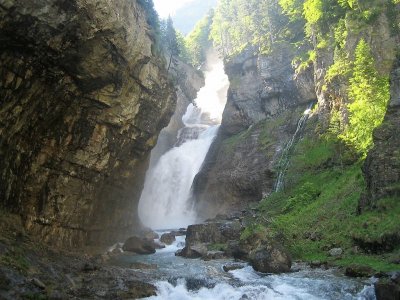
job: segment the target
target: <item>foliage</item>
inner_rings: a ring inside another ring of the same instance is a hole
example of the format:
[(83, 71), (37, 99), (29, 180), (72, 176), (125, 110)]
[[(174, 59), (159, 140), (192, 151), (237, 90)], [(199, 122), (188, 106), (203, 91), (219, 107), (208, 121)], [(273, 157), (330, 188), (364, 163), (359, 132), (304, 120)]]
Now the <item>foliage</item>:
[(305, 182), (298, 190), (293, 196), (289, 197), (284, 207), (283, 208), (283, 212), (287, 212), (290, 211), (296, 207), (300, 207), (309, 204), (317, 198), (321, 192), (317, 189), (313, 183), (309, 182)]
[(360, 215), (356, 214), (359, 199), (364, 190), (364, 183), (361, 168), (362, 161), (357, 163), (341, 165), (345, 151), (340, 152), (338, 145), (341, 141), (325, 138), (313, 139), (306, 137), (296, 145), (287, 176), (291, 183), (285, 191), (274, 193), (261, 201), (258, 207), (259, 223), (263, 224), (262, 220), (269, 220), (267, 232), (274, 238), (284, 235), (281, 239), (290, 250), (294, 258), (310, 261), (315, 260), (329, 260), (328, 250), (334, 247), (340, 247), (346, 250), (341, 260), (331, 260), (332, 264), (345, 265), (356, 263), (370, 266), (377, 270), (387, 271), (394, 270), (397, 266), (388, 262), (397, 250), (384, 256), (372, 255), (351, 252), (355, 244), (354, 238), (364, 239), (368, 241), (379, 241), (382, 236), (389, 235), (399, 231), (398, 216), (400, 212), (400, 203), (394, 199), (388, 199), (381, 201), (376, 210), (366, 212)]
[(252, 47), (261, 53), (268, 53), (275, 42), (284, 34), (283, 25), (286, 21), (285, 16), (281, 15), (279, 6), (277, 1), (260, 0), (221, 0), (217, 6), (211, 27), (211, 31), (210, 36), (216, 46), (226, 58), (239, 53), (248, 47)]
[(254, 223), (256, 224), (251, 224), (245, 227), (245, 229), (241, 232), (240, 239), (240, 240), (244, 240), (243, 241), (256, 236), (257, 237), (258, 236), (262, 237), (266, 235), (266, 229), (262, 224), (258, 224)]
[(196, 24), (194, 28), (185, 39), (185, 44), (188, 51), (188, 57), (190, 62), (193, 66), (198, 67), (204, 63), (206, 59), (207, 51), (211, 45), (211, 41), (209, 40), (210, 28), (212, 20), (214, 15), (214, 11), (210, 10), (208, 14)]
[(352, 77), (350, 78), (349, 95), (351, 102), (348, 106), (350, 114), (349, 124), (345, 131), (341, 136), (343, 140), (352, 145), (361, 153), (365, 155), (373, 143), (372, 136), (373, 130), (382, 123), (386, 111), (386, 107), (389, 99), (389, 81), (387, 76), (380, 76), (375, 67), (375, 62), (372, 56), (369, 45), (361, 38), (355, 51), (355, 59)]

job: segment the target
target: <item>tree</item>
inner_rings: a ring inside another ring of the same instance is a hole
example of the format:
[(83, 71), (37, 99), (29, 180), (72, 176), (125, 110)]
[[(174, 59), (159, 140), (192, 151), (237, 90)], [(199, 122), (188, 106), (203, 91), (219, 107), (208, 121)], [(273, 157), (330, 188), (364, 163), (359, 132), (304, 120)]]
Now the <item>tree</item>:
[(165, 34), (165, 38), (164, 40), (166, 44), (167, 48), (167, 50), (170, 56), (167, 71), (169, 71), (172, 62), (174, 57), (178, 57), (180, 53), (180, 51), (176, 32), (174, 27), (173, 26), (173, 22), (171, 17), (169, 16), (166, 23)]
[(191, 64), (196, 67), (200, 66), (206, 59), (206, 55), (208, 48), (212, 45), (209, 39), (211, 23), (214, 15), (214, 11), (210, 10), (208, 14), (204, 18), (197, 22), (194, 28), (185, 39), (187, 48), (189, 53)]

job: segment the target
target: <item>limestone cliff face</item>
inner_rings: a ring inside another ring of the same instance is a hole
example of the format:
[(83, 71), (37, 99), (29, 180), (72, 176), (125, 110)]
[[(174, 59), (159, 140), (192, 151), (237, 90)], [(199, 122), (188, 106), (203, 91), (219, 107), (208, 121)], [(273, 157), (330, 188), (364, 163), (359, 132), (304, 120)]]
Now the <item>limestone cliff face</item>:
[(201, 171), (195, 178), (194, 187), (194, 195), (200, 217), (206, 218), (214, 216), (219, 213), (225, 213), (242, 209), (250, 202), (258, 201), (264, 196), (271, 193), (274, 185), (276, 172), (275, 167), (285, 144), (296, 130), (297, 122), (300, 117), (309, 104), (316, 100), (312, 72), (305, 73), (300, 77), (296, 77), (291, 66), (291, 60), (293, 56), (289, 49), (282, 48), (269, 56), (255, 56), (250, 53), (244, 53), (231, 61), (226, 66), (226, 71), (230, 81), (227, 103), (224, 111), (222, 124), (218, 135), (211, 147)]
[(373, 136), (374, 140), (374, 148), (370, 151), (364, 164), (363, 171), (367, 186), (367, 191), (360, 200), (359, 206), (360, 210), (368, 208), (373, 208), (380, 199), (387, 197), (400, 197), (400, 138), (399, 134), (400, 114), (400, 59), (398, 59), (391, 76), (391, 98), (387, 112), (384, 121), (381, 126), (376, 129)]
[(123, 238), (138, 226), (137, 203), (143, 183), (149, 150), (154, 146), (159, 131), (166, 126), (174, 110), (176, 96), (167, 78), (163, 59), (156, 54), (154, 36), (146, 18), (146, 12), (136, 1), (84, 0), (53, 1), (45, 0), (12, 0), (0, 2), (0, 165), (0, 203), (5, 208), (21, 214), (28, 229), (42, 237), (44, 241), (59, 245), (106, 244)]

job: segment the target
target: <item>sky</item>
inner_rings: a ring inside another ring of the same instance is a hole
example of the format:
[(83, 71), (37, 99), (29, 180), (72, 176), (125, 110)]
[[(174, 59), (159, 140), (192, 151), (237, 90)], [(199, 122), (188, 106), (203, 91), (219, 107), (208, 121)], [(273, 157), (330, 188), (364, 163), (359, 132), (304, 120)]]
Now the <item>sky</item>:
[(161, 18), (165, 18), (169, 15), (173, 16), (176, 11), (177, 10), (186, 4), (195, 1), (193, 0), (154, 0), (155, 9), (156, 9)]

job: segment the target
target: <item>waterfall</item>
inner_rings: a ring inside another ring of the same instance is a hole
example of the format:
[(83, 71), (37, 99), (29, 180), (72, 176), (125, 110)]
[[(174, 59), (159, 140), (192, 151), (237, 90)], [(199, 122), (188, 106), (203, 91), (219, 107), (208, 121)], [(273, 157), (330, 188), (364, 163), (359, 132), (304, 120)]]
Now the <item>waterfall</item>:
[(281, 157), (278, 164), (279, 168), (279, 172), (275, 183), (274, 190), (276, 193), (282, 189), (285, 175), (289, 165), (290, 154), (295, 142), (301, 134), (306, 122), (309, 117), (313, 103), (311, 103), (308, 109), (305, 110), (303, 114), (298, 121), (296, 131), (286, 145), (282, 152)]
[(217, 133), (226, 101), (226, 96), (229, 82), (224, 70), (223, 62), (212, 53), (208, 58), (208, 66), (205, 72), (205, 85), (198, 93), (194, 103), (189, 104), (185, 114), (182, 118), (185, 127), (178, 132), (177, 141), (174, 147), (163, 155), (152, 169), (147, 172), (145, 183), (139, 203), (139, 217), (144, 224), (154, 229), (176, 228), (183, 227), (195, 222), (196, 215), (190, 202), (191, 194), (191, 187), (195, 176), (199, 171), (212, 142)]

